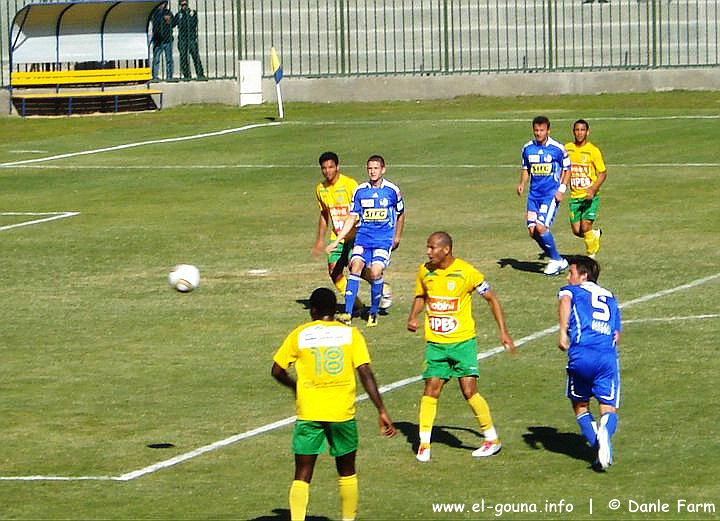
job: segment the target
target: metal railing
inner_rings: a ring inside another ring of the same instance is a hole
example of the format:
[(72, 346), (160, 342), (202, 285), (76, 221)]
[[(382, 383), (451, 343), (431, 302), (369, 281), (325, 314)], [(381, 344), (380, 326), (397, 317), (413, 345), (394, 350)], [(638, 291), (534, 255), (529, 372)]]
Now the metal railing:
[[(263, 60), (265, 75), (270, 76), (268, 50), (273, 45), (281, 56), (285, 77), (307, 77), (381, 75), (430, 75), (528, 71), (582, 71), (692, 67), (714, 67), (720, 65), (720, 0), (614, 0), (586, 3), (581, 0), (191, 0), (191, 7), (198, 10), (198, 37), (200, 54), (208, 79), (233, 78), (237, 75), (237, 61), (243, 59)], [(30, 0), (0, 0), (0, 84), (6, 85), (8, 78), (8, 25), (14, 14)], [(169, 7), (176, 13), (179, 2), (172, 0)], [(176, 39), (174, 51), (176, 65), (179, 61)]]

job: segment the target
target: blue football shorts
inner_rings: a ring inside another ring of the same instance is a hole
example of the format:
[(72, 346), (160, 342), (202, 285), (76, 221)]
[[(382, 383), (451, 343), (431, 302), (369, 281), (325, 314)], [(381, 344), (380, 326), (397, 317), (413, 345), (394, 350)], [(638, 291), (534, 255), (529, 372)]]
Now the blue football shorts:
[(554, 195), (547, 198), (528, 198), (527, 203), (527, 226), (530, 227), (539, 223), (547, 228), (550, 228), (554, 220), (558, 207)]
[(351, 258), (351, 262), (357, 258), (361, 259), (366, 267), (368, 267), (372, 264), (381, 264), (384, 269), (388, 267), (390, 263), (391, 251), (391, 245), (380, 248), (369, 247), (361, 246), (356, 243), (353, 248)]
[(566, 369), (567, 375), (566, 396), (574, 402), (588, 402), (593, 395), (601, 403), (618, 408), (620, 404), (620, 376), (619, 363), (616, 352), (585, 355), (571, 360)]

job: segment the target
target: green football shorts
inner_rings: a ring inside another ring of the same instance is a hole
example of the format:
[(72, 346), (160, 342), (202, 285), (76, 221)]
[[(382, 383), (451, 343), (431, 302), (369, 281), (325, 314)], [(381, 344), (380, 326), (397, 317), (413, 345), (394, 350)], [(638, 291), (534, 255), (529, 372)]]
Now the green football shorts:
[(591, 200), (580, 198), (572, 198), (569, 202), (569, 214), (571, 223), (576, 223), (585, 220), (596, 221), (597, 213), (600, 201), (599, 195), (595, 195)]
[(344, 266), (347, 266), (349, 262), (350, 254), (354, 245), (354, 239), (346, 239), (341, 243), (332, 251), (327, 255), (327, 264), (333, 264), (342, 261)]
[(317, 455), (325, 452), (328, 443), (330, 447), (330, 456), (339, 457), (357, 450), (358, 446), (358, 433), (356, 420), (352, 419), (344, 422), (322, 422), (302, 420), (296, 420), (294, 428), (292, 442), (292, 449), (295, 454), (306, 455)]
[(425, 357), (425, 369), (422, 376), (425, 379), (434, 377), (446, 380), (453, 377), (479, 376), (477, 357), (477, 342), (476, 337), (462, 342), (444, 344), (427, 342)]

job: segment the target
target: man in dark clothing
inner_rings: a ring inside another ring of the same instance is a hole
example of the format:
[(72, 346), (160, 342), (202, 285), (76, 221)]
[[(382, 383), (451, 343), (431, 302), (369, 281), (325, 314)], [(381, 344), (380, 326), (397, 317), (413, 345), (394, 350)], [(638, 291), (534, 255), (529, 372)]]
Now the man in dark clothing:
[(180, 60), (180, 65), (183, 79), (191, 79), (191, 73), (188, 53), (192, 57), (197, 77), (202, 79), (205, 76), (198, 49), (198, 22), (197, 11), (189, 8), (187, 0), (181, 0), (180, 5), (180, 10), (174, 17), (173, 25), (178, 26), (178, 48)]
[(166, 80), (172, 80), (174, 69), (174, 65), (172, 53), (173, 31), (173, 14), (168, 8), (168, 3), (164, 1), (153, 13), (152, 18), (153, 32), (152, 36), (153, 50), (152, 75), (154, 80), (158, 80), (158, 71), (160, 63), (161, 55), (164, 54), (166, 67)]

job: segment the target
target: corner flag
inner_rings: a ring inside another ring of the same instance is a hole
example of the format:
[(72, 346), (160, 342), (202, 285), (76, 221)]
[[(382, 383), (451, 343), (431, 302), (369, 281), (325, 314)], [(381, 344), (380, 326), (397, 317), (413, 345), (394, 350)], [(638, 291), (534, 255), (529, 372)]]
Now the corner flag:
[(279, 118), (283, 120), (284, 115), (280, 83), (283, 77), (283, 71), (280, 59), (276, 52), (275, 48), (271, 46), (270, 56), (271, 67), (276, 85), (276, 91), (278, 103)]

